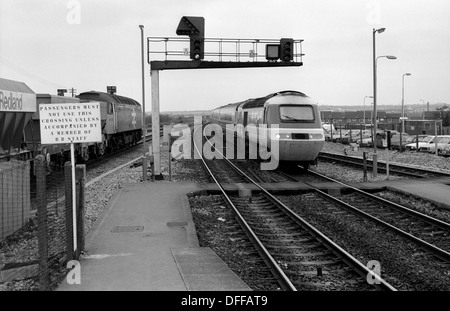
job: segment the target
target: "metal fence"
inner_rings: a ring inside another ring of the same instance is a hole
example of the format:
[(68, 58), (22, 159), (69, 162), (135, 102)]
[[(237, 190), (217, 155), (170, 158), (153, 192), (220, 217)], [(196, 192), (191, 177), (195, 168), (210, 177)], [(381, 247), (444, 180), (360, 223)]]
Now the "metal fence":
[(0, 163), (0, 243), (8, 236), (25, 225), (28, 221), (30, 217), (30, 185), (29, 181), (30, 175), (30, 167), (29, 162), (12, 161)]
[[(6, 290), (15, 290), (19, 289), (32, 290), (49, 290), (53, 288), (64, 278), (67, 273), (66, 263), (73, 259), (77, 259), (84, 247), (84, 209), (85, 165), (76, 165), (76, 200), (77, 236), (76, 243), (78, 248), (74, 251), (73, 226), (72, 190), (72, 178), (71, 163), (66, 163), (64, 167), (52, 167), (48, 166), (44, 156), (38, 155), (33, 163), (32, 173), (30, 174), (30, 163), (22, 164), (22, 169), (16, 168), (14, 173), (5, 170), (6, 176), (19, 176), (21, 171), (25, 177), (19, 178), (15, 181), (10, 181), (7, 177), (1, 178), (9, 187), (1, 188), (2, 196), (7, 195), (7, 200), (2, 201), (2, 209), (9, 212), (1, 214), (2, 231), (7, 231), (3, 227), (3, 223), (9, 224), (7, 237), (0, 244), (0, 284), (6, 285)], [(4, 189), (14, 189), (13, 185), (20, 185), (19, 180), (24, 184), (22, 188), (28, 190), (28, 194), (18, 195), (19, 191), (13, 192)], [(30, 202), (22, 207), (18, 204), (22, 201)], [(26, 179), (26, 172), (28, 172), (28, 179)], [(11, 199), (14, 195), (17, 199)]]

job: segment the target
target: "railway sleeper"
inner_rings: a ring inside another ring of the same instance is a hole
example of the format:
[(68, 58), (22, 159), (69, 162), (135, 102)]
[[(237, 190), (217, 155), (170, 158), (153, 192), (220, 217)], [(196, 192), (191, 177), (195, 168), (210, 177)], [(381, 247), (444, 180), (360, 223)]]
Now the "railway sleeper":
[[(287, 275), (298, 276), (299, 274), (305, 276), (319, 276), (319, 273), (316, 268), (316, 270), (302, 270), (293, 272), (289, 271), (286, 272)], [(324, 275), (329, 274), (330, 274), (330, 272), (326, 270), (322, 270), (320, 273)], [(294, 284), (296, 283), (294, 282), (293, 282)]]
[(299, 246), (293, 245), (289, 246), (285, 245), (267, 245), (266, 243), (265, 247), (267, 248), (274, 249), (310, 249), (317, 248), (323, 245), (320, 244), (312, 245), (303, 245)]
[(324, 251), (322, 252), (318, 252), (300, 253), (293, 254), (291, 253), (272, 253), (273, 256), (292, 257), (296, 258), (303, 257), (313, 257), (330, 256), (334, 256), (334, 254), (330, 251)]
[(340, 265), (344, 265), (344, 262), (341, 260), (318, 260), (314, 261), (301, 261), (289, 262), (288, 265), (301, 266), (327, 266)]

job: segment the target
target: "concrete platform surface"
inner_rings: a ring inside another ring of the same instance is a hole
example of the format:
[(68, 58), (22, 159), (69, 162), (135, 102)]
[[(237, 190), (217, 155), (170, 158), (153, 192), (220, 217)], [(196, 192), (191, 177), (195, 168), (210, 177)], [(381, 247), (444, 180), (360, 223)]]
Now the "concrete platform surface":
[(65, 279), (56, 290), (63, 291), (187, 291), (203, 290), (207, 291), (234, 290), (251, 290), (211, 249), (199, 247), (191, 212), (186, 194), (200, 189), (196, 183), (167, 183), (149, 182), (145, 184), (126, 184), (111, 201), (86, 238), (85, 253), (80, 260), (80, 284), (70, 284)]
[(365, 190), (370, 190), (382, 188), (389, 190), (395, 191), (432, 202), (439, 208), (450, 209), (450, 177), (443, 177), (441, 178), (419, 179), (411, 179), (389, 180), (380, 181), (368, 183), (351, 184), (356, 187)]
[(450, 210), (450, 178), (445, 178), (447, 179), (443, 179), (432, 181), (418, 181), (414, 183), (398, 183), (392, 184), (387, 187), (388, 189), (411, 195), (415, 197), (424, 199), (434, 203), (437, 207)]

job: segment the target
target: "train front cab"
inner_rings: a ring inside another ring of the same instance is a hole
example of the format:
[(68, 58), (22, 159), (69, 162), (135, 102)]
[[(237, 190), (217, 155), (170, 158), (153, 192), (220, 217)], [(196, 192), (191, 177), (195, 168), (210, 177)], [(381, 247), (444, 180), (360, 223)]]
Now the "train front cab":
[(311, 163), (316, 163), (318, 155), (324, 144), (324, 135), (320, 115), (317, 104), (312, 101), (309, 97), (296, 95), (296, 96), (283, 95), (270, 98), (266, 104), (266, 121), (269, 127), (275, 124), (279, 125), (277, 132), (271, 131), (270, 138), (278, 140), (279, 148), (279, 160), (282, 162), (287, 161), (297, 163), (307, 168)]

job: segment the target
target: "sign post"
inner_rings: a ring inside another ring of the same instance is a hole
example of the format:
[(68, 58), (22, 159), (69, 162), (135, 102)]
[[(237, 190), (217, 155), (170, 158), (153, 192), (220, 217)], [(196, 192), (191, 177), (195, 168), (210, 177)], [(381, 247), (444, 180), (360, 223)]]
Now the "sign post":
[(75, 165), (75, 143), (93, 143), (102, 141), (101, 128), (100, 102), (89, 102), (85, 103), (65, 103), (39, 104), (40, 123), (41, 141), (42, 145), (51, 144), (70, 144), (70, 148), (72, 169), (72, 190), (73, 234), (74, 252), (77, 248), (76, 203)]

